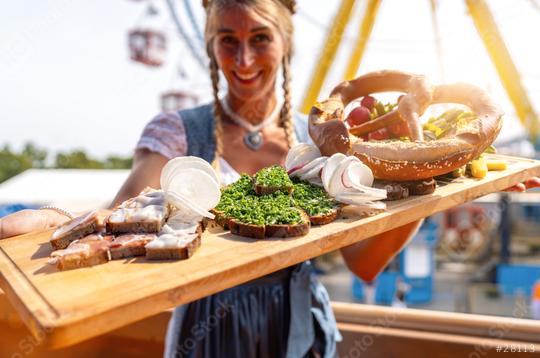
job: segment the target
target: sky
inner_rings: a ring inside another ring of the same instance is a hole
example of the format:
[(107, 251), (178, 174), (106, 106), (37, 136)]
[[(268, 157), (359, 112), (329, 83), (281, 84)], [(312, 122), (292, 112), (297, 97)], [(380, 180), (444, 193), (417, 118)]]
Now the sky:
[[(81, 149), (101, 159), (108, 155), (130, 155), (146, 123), (160, 111), (159, 94), (172, 88), (194, 88), (203, 98), (210, 98), (210, 84), (206, 71), (199, 67), (176, 32), (163, 0), (153, 2), (160, 14), (150, 17), (144, 17), (149, 1), (107, 0), (80, 1), (68, 0), (36, 0), (18, 1), (0, 0), (0, 146), (8, 144), (14, 149), (20, 149), (24, 143), (30, 141), (52, 152)], [(507, 115), (501, 138), (506, 139), (524, 135), (525, 131), (519, 123), (466, 10), (463, 0), (439, 0), (438, 17), (443, 49), (443, 77), (435, 49), (429, 0), (383, 0), (379, 13), (358, 74), (385, 68), (405, 70), (428, 75), (433, 83), (464, 81), (484, 87), (500, 103)], [(540, 0), (488, 0), (500, 30), (513, 57), (534, 107), (540, 112), (540, 48), (533, 36), (540, 32)], [(293, 60), (293, 97), (296, 108), (300, 104), (318, 58), (329, 25), (337, 9), (338, 1), (318, 0), (300, 0), (295, 18), (295, 56)], [(152, 68), (129, 61), (127, 32), (138, 27), (155, 27), (168, 35), (168, 50), (165, 66)], [(352, 18), (333, 65), (319, 96), (323, 99), (332, 88), (340, 82), (354, 43), (365, 1), (357, 1)], [(199, 0), (191, 0), (200, 25), (204, 16)], [(190, 27), (180, 0), (176, 5), (186, 27)], [(177, 76), (180, 67), (188, 78), (181, 80)]]

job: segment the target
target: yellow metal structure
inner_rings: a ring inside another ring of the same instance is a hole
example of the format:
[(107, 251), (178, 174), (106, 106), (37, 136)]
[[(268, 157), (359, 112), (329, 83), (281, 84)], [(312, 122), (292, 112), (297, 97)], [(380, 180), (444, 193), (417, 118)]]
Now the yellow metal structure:
[(378, 10), (380, 6), (381, 0), (368, 0), (364, 16), (360, 24), (358, 40), (352, 54), (345, 72), (344, 77), (345, 80), (351, 80), (355, 77), (366, 47), (367, 43), (372, 31)]
[(326, 77), (328, 71), (334, 59), (341, 40), (350, 18), (355, 1), (356, 0), (342, 0), (341, 4), (335, 17), (333, 22), (330, 26), (326, 40), (315, 69), (312, 80), (307, 90), (300, 109), (304, 113), (308, 113), (313, 103), (315, 102)]
[(533, 143), (536, 143), (538, 134), (539, 127), (538, 118), (535, 112), (521, 81), (520, 75), (504, 42), (489, 8), (484, 0), (466, 0), (466, 3), (476, 28), (499, 75), (501, 82), (514, 106), (519, 117), (528, 130)]
[(437, 57), (439, 68), (440, 81), (444, 83), (445, 81), (445, 76), (443, 58), (443, 53), (441, 40), (440, 31), (438, 23), (437, 12), (437, 6), (438, 8), (437, 0), (430, 0), (430, 5), (432, 21), (432, 25), (434, 36), (435, 46)]

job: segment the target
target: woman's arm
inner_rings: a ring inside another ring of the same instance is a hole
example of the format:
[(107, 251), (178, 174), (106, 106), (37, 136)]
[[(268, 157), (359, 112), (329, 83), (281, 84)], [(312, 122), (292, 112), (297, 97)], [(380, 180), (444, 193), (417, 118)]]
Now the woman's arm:
[(367, 282), (373, 281), (395, 255), (398, 254), (405, 245), (414, 235), (422, 223), (422, 219), (372, 237), (352, 245), (342, 248), (341, 252), (346, 264), (351, 271), (363, 280)]
[[(113, 201), (110, 207), (113, 207), (123, 201), (140, 193), (145, 187), (150, 186), (154, 188), (160, 188), (160, 178), (161, 170), (167, 161), (167, 158), (160, 154), (155, 153), (145, 149), (140, 149), (135, 152), (132, 169), (130, 174)], [(70, 218), (53, 210), (23, 210), (0, 219), (0, 239), (6, 238), (27, 233), (33, 231), (40, 231), (56, 227), (70, 220)]]
[(122, 186), (110, 206), (111, 208), (130, 198), (138, 195), (145, 187), (149, 186), (156, 189), (160, 189), (160, 177), (161, 171), (168, 159), (162, 155), (145, 149), (140, 149), (135, 152), (132, 169), (127, 179)]

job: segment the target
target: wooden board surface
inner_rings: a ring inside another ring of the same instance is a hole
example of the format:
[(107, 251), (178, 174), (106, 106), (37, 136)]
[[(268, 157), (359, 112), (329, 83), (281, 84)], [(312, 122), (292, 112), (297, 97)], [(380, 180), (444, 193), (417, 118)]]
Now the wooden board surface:
[(55, 267), (47, 264), (48, 257), (52, 250), (48, 241), (51, 231), (29, 234), (0, 241), (0, 286), (35, 336), (45, 340), (50, 347), (63, 347), (96, 336), (178, 305), (183, 304), (334, 250), (391, 229), (493, 192), (499, 191), (533, 176), (540, 175), (540, 162), (526, 159), (497, 156), (507, 160), (510, 168), (501, 172), (491, 172), (482, 180), (466, 178), (440, 183), (435, 193), (388, 203), (388, 210), (372, 217), (362, 218), (352, 215), (321, 227), (313, 227), (308, 235), (300, 238), (255, 240), (235, 236), (217, 229), (211, 229), (204, 233), (201, 247), (191, 259), (183, 261), (153, 262), (140, 258), (112, 261), (104, 265), (62, 272), (58, 272)]

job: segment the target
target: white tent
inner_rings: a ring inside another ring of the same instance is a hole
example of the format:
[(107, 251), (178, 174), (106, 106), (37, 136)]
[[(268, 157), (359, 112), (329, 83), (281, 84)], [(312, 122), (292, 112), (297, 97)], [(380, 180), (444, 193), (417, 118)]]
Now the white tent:
[(20, 204), (41, 206), (50, 205), (58, 206), (76, 212), (90, 210), (96, 208), (108, 206), (129, 174), (129, 170), (94, 170), (72, 169), (30, 169), (0, 184), (0, 205), (13, 204)]

